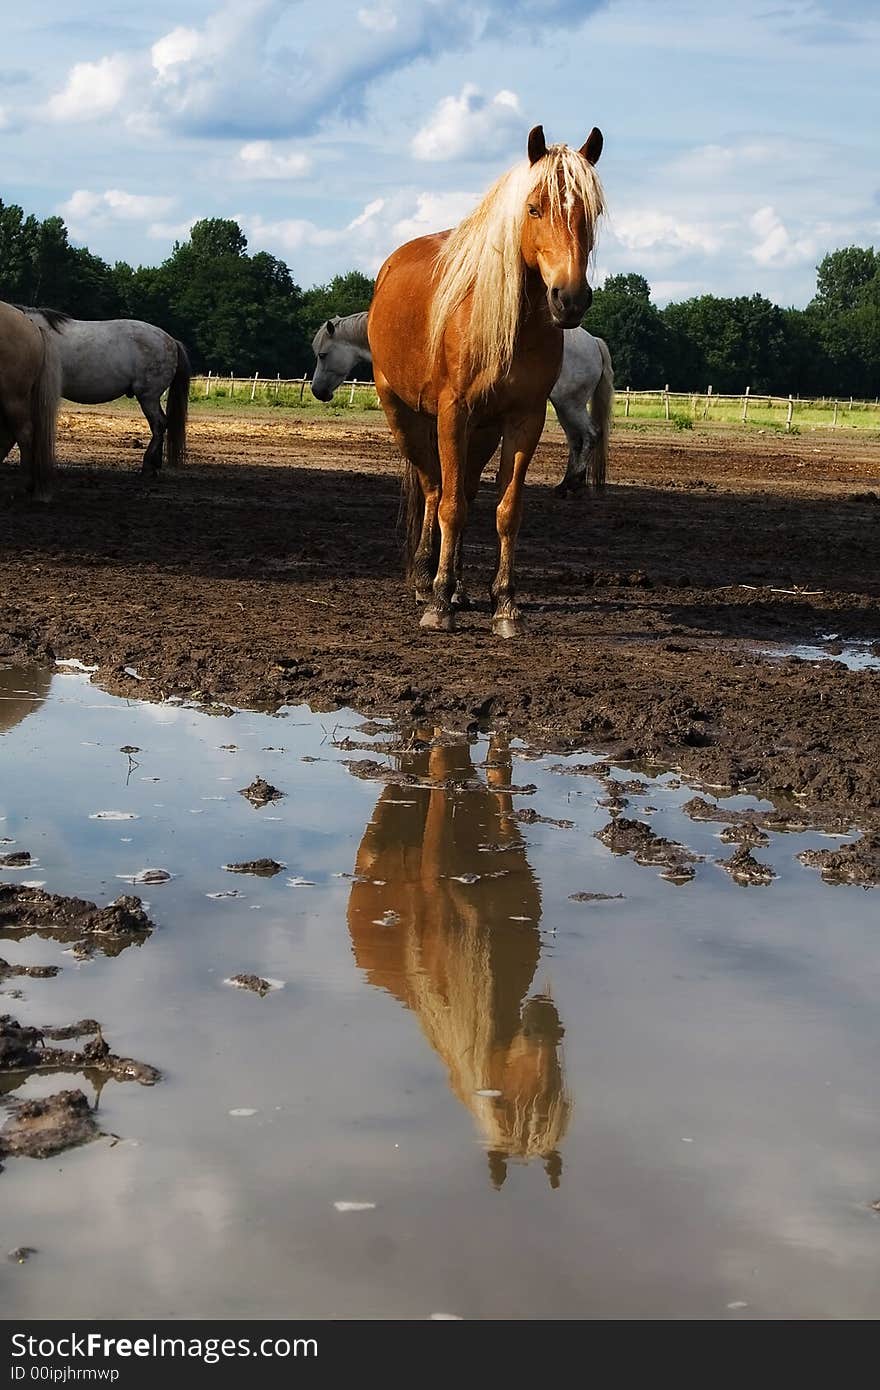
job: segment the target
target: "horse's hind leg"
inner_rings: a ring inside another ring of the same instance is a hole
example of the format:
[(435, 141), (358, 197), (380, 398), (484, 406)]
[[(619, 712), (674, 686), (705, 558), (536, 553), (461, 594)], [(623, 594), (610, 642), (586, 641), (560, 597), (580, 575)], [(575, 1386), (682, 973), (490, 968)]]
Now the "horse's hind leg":
[(596, 431), (585, 409), (574, 410), (557, 408), (557, 414), (566, 435), (569, 446), (569, 456), (566, 472), (562, 480), (554, 490), (558, 496), (569, 496), (581, 491), (586, 487), (587, 457), (596, 437)]
[(383, 380), (379, 380), (380, 394), (387, 421), (399, 449), (417, 473), (424, 502), (420, 534), (410, 559), (410, 578), (415, 584), (416, 603), (429, 604), (432, 600), (432, 589), (438, 557), (438, 538), (437, 516), (441, 492), (435, 421), (414, 411), (396, 396)]
[(141, 394), (136, 397), (151, 429), (151, 440), (145, 452), (141, 469), (142, 473), (157, 475), (162, 465), (165, 435), (167, 427), (167, 420), (158, 396)]

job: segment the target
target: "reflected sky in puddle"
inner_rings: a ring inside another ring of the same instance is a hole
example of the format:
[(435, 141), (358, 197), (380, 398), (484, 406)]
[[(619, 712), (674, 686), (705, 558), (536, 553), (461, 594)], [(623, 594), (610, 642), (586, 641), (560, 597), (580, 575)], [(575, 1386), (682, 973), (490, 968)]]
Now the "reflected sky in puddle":
[[(0, 876), (103, 902), (135, 890), (148, 902), (157, 931), (116, 956), (80, 960), (45, 934), (0, 933), (0, 955), (16, 964), (61, 964), (57, 978), (6, 980), (0, 1008), (30, 1025), (98, 1017), (114, 1050), (160, 1066), (166, 1078), (152, 1090), (108, 1081), (100, 1094), (102, 1126), (118, 1136), (46, 1161), (8, 1160), (1, 1179), (4, 1248), (38, 1247), (26, 1266), (0, 1263), (0, 1297), (7, 1315), (105, 1316), (534, 1317), (876, 1317), (880, 1311), (877, 1275), (878, 1122), (876, 1080), (879, 981), (875, 893), (824, 884), (794, 859), (799, 850), (831, 843), (818, 833), (776, 834), (755, 855), (778, 873), (771, 887), (741, 888), (718, 868), (720, 823), (691, 821), (680, 808), (694, 793), (668, 773), (629, 790), (624, 812), (701, 856), (693, 882), (677, 886), (599, 843), (608, 790), (598, 778), (560, 769), (587, 759), (534, 758), (496, 736), (432, 742), (433, 728), (407, 731), (412, 746), (389, 757), (378, 751), (393, 729), (365, 736), (355, 713), (212, 716), (187, 707), (114, 700), (78, 673), (0, 672), (0, 836), (39, 862)], [(258, 810), (237, 793), (260, 774), (286, 794)], [(33, 1075), (14, 1094), (41, 1095), (90, 1080)], [(273, 878), (228, 873), (222, 866), (266, 857), (286, 866)], [(224, 983), (241, 972), (284, 984), (262, 996)], [(133, 889), (123, 879), (150, 867), (172, 878)], [(363, 775), (365, 760), (396, 770), (391, 783)], [(333, 747), (346, 736), (365, 749)]]
[(880, 643), (873, 639), (862, 641), (831, 641), (828, 645), (806, 644), (777, 645), (761, 649), (761, 655), (779, 658), (795, 656), (804, 661), (834, 661), (853, 671), (880, 670)]

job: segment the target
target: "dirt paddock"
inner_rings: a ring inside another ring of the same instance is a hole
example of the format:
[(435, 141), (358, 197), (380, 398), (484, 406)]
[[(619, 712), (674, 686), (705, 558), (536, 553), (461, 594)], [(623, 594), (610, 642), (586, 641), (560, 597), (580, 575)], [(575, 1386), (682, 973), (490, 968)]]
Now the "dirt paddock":
[(59, 481), (53, 505), (38, 509), (20, 498), (17, 465), (0, 466), (0, 659), (21, 663), (70, 656), (100, 665), (99, 679), (111, 689), (153, 699), (172, 694), (265, 709), (292, 702), (465, 725), (501, 721), (542, 747), (583, 747), (676, 767), (710, 785), (795, 795), (816, 814), (880, 824), (880, 673), (757, 654), (756, 648), (823, 638), (880, 640), (880, 441), (818, 432), (790, 438), (756, 431), (618, 429), (606, 495), (562, 501), (551, 492), (564, 465), (564, 438), (549, 429), (531, 470), (519, 554), (519, 594), (528, 622), (527, 636), (508, 642), (492, 637), (486, 598), (494, 554), (492, 465), (477, 501), (468, 534), (467, 577), (476, 605), (453, 635), (424, 634), (401, 570), (396, 532), (399, 462), (381, 417), (308, 419), (192, 413), (190, 467), (147, 484), (137, 471), (146, 436), (141, 420), (126, 410), (70, 410), (61, 417)]

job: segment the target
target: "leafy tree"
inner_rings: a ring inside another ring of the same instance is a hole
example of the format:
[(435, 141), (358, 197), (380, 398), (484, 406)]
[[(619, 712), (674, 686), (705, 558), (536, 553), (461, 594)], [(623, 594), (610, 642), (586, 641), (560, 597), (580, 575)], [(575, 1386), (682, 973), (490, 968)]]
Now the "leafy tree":
[(337, 274), (328, 284), (315, 286), (305, 292), (303, 299), (303, 325), (307, 336), (310, 341), (321, 324), (335, 315), (345, 316), (363, 311), (369, 308), (374, 288), (374, 280), (359, 270), (352, 270), (344, 274)]
[(50, 217), (41, 222), (33, 216), (25, 217), (21, 207), (0, 203), (0, 297), (17, 303), (45, 305), (61, 309), (78, 317), (110, 317), (119, 312), (119, 302), (110, 268), (104, 261), (86, 249), (71, 246), (66, 226), (59, 216)]
[(667, 349), (665, 325), (658, 309), (650, 301), (650, 287), (641, 275), (619, 275), (608, 278), (604, 287), (595, 291), (592, 304), (582, 324), (591, 333), (606, 340), (611, 352), (617, 386), (640, 388), (654, 387), (663, 382)]
[[(737, 392), (747, 386), (769, 391), (778, 380), (781, 365), (785, 362), (786, 341), (784, 312), (758, 293), (749, 297), (723, 298), (707, 295), (668, 305), (662, 314), (667, 326), (676, 332), (680, 341), (689, 341), (697, 351), (687, 365), (691, 369), (697, 357), (707, 381), (719, 392)], [(676, 371), (674, 385), (689, 390), (696, 384), (692, 375), (687, 385), (682, 384)]]
[(817, 294), (811, 305), (821, 316), (828, 317), (856, 308), (863, 302), (865, 289), (880, 275), (880, 255), (871, 248), (851, 246), (827, 254), (817, 266)]

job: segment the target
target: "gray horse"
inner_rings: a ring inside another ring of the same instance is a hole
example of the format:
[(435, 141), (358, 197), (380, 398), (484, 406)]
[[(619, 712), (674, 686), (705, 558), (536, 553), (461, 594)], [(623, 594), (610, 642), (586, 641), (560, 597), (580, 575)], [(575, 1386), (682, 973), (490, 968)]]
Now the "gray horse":
[[(109, 402), (124, 395), (136, 398), (149, 424), (152, 435), (143, 458), (142, 472), (157, 474), (165, 451), (170, 467), (184, 464), (186, 451), (186, 427), (191, 369), (186, 350), (181, 343), (156, 326), (137, 320), (80, 321), (53, 309), (22, 307), (24, 312), (35, 324), (51, 329), (58, 346), (62, 375), (61, 396), (81, 405)], [(168, 390), (167, 411), (162, 408), (161, 397)]]
[[(606, 343), (580, 327), (565, 331), (562, 366), (550, 398), (570, 445), (566, 473), (555, 491), (562, 496), (573, 494), (585, 488), (588, 475), (594, 486), (601, 489), (605, 481), (613, 398), (613, 372), (610, 354)], [(329, 401), (339, 384), (348, 378), (357, 364), (371, 366), (372, 362), (367, 335), (367, 312), (343, 317), (336, 316), (323, 324), (313, 338), (312, 347), (316, 357), (316, 365), (311, 384), (312, 393), (321, 401)]]

